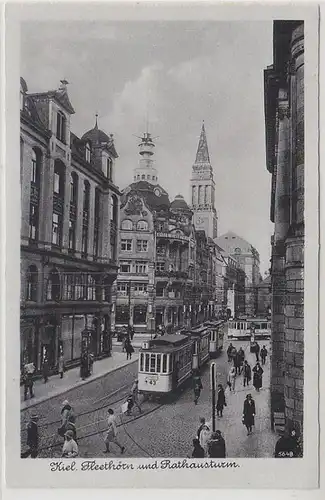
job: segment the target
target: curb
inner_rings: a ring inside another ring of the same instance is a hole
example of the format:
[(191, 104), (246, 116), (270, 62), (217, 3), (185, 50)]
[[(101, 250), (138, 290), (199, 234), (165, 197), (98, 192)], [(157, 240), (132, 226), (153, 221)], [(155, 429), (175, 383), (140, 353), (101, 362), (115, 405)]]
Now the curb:
[[(34, 407), (43, 402), (64, 394), (74, 389), (74, 388), (82, 386), (92, 382), (107, 375), (115, 372), (125, 367), (133, 364), (137, 362), (138, 362), (138, 358), (130, 363), (124, 364), (126, 365), (119, 366), (103, 374), (104, 373), (100, 374), (94, 376), (89, 379), (82, 381), (79, 382), (77, 386), (75, 386), (68, 388), (64, 389), (64, 390), (52, 395), (39, 398), (39, 400), (34, 403), (29, 405), (24, 408), (20, 408), (20, 412), (22, 412), (29, 409)], [(19, 403), (22, 405), (23, 402)]]

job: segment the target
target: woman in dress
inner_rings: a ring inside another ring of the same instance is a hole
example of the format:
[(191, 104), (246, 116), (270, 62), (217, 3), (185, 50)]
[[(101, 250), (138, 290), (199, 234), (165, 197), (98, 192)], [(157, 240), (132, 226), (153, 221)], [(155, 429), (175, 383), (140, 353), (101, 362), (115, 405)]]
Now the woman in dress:
[(253, 369), (253, 385), (258, 393), (259, 391), (262, 386), (262, 380), (263, 370), (258, 361)]

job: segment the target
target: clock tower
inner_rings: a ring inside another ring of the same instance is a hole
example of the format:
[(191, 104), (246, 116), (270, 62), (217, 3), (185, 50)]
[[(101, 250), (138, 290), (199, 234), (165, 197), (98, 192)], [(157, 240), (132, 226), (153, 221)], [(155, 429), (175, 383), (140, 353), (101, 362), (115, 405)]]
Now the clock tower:
[(191, 207), (194, 213), (194, 225), (197, 230), (205, 230), (206, 236), (213, 239), (217, 237), (217, 213), (215, 207), (215, 183), (213, 177), (213, 171), (210, 161), (208, 148), (205, 129), (203, 121), (195, 162), (192, 168), (191, 189)]

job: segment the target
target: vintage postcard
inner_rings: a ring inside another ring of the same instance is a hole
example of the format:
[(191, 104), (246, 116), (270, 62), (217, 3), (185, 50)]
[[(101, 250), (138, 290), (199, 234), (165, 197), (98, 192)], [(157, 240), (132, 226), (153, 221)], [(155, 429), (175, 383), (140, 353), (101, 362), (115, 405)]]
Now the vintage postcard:
[(136, 3), (25, 3), (8, 4), (5, 11), (6, 127), (5, 201), (6, 215), (6, 481), (9, 488), (119, 488), (249, 488), (310, 489), (318, 487), (318, 212), (318, 90), (319, 10), (317, 4)]

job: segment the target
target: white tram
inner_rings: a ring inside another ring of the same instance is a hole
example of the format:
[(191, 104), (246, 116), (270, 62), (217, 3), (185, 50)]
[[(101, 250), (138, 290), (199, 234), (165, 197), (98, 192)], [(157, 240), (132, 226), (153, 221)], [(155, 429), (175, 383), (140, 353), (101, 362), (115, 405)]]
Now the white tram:
[(194, 343), (190, 335), (174, 334), (162, 336), (158, 338), (145, 342), (140, 350), (139, 357), (138, 384), (139, 392), (143, 394), (152, 394), (161, 395), (173, 392), (187, 380), (191, 377), (193, 366), (192, 364), (193, 356)]
[(253, 318), (249, 319), (245, 319), (231, 320), (228, 323), (228, 339), (251, 339), (252, 333), (253, 331), (255, 340), (262, 339), (269, 339), (271, 336), (271, 322), (264, 318)]

